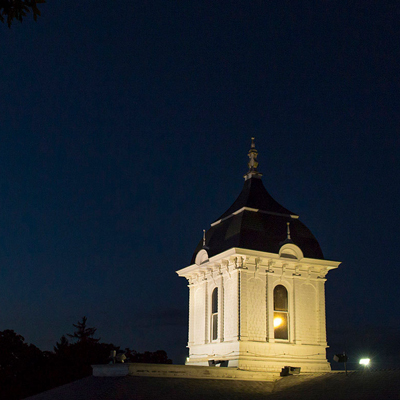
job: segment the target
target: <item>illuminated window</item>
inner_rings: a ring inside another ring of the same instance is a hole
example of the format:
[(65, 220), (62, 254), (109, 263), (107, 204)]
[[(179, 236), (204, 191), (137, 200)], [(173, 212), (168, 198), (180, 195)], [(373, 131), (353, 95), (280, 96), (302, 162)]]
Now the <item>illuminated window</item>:
[(215, 288), (212, 293), (212, 311), (211, 332), (211, 336), (212, 340), (217, 340), (218, 336), (218, 288)]
[(277, 285), (274, 290), (274, 335), (275, 339), (279, 339), (288, 340), (288, 293), (286, 288), (282, 285)]

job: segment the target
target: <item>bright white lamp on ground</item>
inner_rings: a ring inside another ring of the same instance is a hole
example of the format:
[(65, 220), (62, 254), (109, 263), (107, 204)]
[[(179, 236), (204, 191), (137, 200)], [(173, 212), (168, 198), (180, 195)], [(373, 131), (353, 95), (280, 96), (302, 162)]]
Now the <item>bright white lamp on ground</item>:
[(369, 366), (370, 362), (370, 359), (368, 358), (363, 358), (359, 360), (359, 364), (365, 366), (365, 367)]

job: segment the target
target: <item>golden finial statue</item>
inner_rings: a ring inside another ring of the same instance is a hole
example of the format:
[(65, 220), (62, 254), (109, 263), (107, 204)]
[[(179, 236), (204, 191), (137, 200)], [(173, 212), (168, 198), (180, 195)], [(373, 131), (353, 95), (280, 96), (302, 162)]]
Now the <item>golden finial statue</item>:
[(257, 159), (258, 153), (255, 147), (254, 137), (252, 137), (251, 140), (251, 147), (248, 154), (249, 160), (248, 165), (249, 169), (246, 175), (244, 175), (245, 180), (252, 178), (252, 177), (261, 178), (262, 174), (258, 172), (257, 168), (259, 163), (258, 163)]

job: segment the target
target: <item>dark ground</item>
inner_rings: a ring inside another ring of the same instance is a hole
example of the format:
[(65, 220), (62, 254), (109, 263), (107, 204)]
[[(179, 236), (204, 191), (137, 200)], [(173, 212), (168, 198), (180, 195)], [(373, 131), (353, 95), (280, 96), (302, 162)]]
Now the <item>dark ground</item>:
[(313, 399), (361, 399), (365, 400), (380, 399), (400, 399), (400, 370), (384, 371), (351, 372), (346, 376), (344, 372), (309, 375), (302, 375), (285, 377), (276, 382), (262, 382), (244, 381), (166, 378), (140, 377), (127, 376), (123, 377), (89, 377), (38, 395), (29, 398), (29, 400), (48, 400), (52, 399), (63, 400), (129, 400), (133, 399), (138, 400), (180, 399), (178, 400), (229, 399), (257, 400), (261, 399), (288, 400)]

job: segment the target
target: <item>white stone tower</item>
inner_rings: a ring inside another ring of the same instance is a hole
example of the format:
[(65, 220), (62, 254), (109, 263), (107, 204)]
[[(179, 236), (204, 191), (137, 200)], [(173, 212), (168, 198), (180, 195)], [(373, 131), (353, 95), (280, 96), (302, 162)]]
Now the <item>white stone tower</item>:
[(190, 265), (176, 272), (180, 275), (189, 281), (189, 355), (186, 365), (217, 365), (257, 371), (280, 371), (283, 366), (301, 367), (302, 371), (330, 371), (330, 365), (326, 359), (325, 285), (327, 271), (338, 267), (339, 262), (325, 260), (318, 242), (307, 227), (300, 221), (298, 216), (277, 203), (268, 193), (261, 180), (262, 174), (258, 172), (257, 151), (252, 137), (247, 174), (242, 191), (233, 205), (214, 222), (196, 248)]

